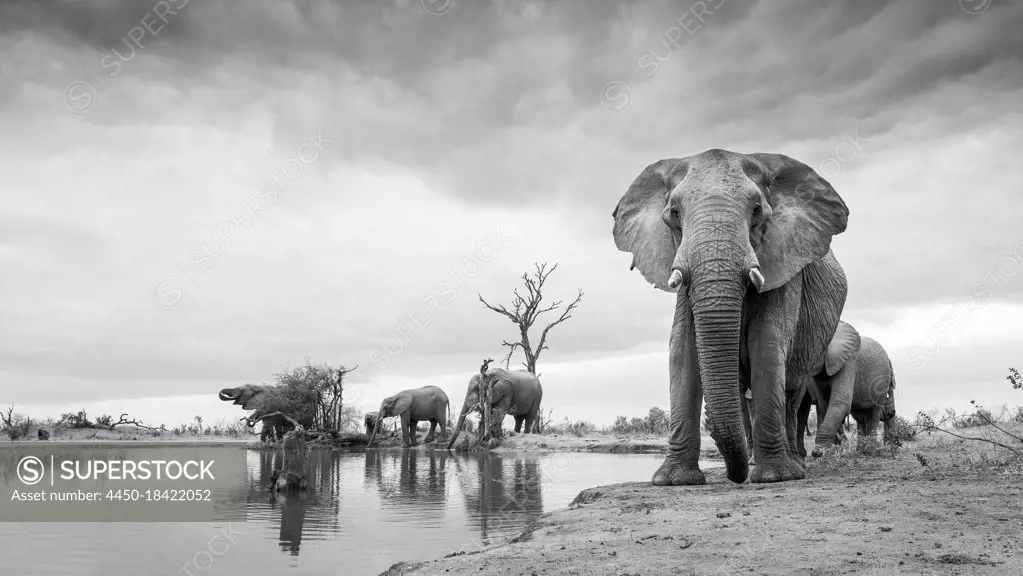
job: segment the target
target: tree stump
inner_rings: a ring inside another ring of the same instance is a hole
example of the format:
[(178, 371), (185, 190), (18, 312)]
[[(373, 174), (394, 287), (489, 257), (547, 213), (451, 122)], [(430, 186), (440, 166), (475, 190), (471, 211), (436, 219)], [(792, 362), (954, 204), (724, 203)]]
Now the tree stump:
[(275, 488), (277, 492), (288, 491), (305, 491), (307, 487), (307, 480), (305, 470), (306, 451), (304, 427), (297, 425), (294, 429), (285, 434), (281, 447), (283, 459), (282, 468), (276, 479)]

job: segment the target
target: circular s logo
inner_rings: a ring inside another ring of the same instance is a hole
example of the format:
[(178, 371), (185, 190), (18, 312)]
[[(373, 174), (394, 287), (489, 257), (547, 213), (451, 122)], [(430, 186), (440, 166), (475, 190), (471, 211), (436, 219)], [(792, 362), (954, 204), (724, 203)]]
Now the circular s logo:
[(26, 456), (20, 460), (17, 469), (17, 474), (20, 480), (26, 485), (33, 485), (39, 482), (44, 477), (44, 466), (41, 460), (34, 456)]

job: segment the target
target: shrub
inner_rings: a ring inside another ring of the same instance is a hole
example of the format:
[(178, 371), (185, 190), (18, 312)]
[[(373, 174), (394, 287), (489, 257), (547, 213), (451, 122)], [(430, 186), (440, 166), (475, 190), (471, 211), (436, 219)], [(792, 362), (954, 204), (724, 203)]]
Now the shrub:
[(58, 424), (68, 428), (76, 429), (93, 427), (93, 423), (88, 419), (86, 410), (82, 409), (75, 413), (66, 413), (62, 414)]
[(884, 441), (898, 445), (907, 441), (914, 441), (917, 435), (917, 431), (914, 426), (901, 416), (896, 415), (889, 423), (887, 432), (884, 437)]

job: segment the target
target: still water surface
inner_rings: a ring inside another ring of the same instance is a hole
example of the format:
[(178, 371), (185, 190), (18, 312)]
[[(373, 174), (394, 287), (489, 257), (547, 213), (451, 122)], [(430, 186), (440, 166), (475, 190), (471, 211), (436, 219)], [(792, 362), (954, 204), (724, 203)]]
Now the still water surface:
[(458, 550), (471, 551), (518, 534), (525, 525), (552, 510), (567, 506), (582, 488), (627, 481), (647, 481), (663, 460), (662, 454), (621, 455), (580, 453), (455, 455), (444, 451), (420, 450), (373, 450), (362, 453), (336, 453), (314, 449), (309, 456), (310, 489), (303, 497), (275, 498), (266, 490), (271, 470), (280, 466), (276, 452), (248, 451), (247, 521), (243, 523), (0, 523), (0, 572), (13, 575), (68, 576), (244, 575), (267, 574), (304, 576), (377, 575), (399, 560), (430, 560)]

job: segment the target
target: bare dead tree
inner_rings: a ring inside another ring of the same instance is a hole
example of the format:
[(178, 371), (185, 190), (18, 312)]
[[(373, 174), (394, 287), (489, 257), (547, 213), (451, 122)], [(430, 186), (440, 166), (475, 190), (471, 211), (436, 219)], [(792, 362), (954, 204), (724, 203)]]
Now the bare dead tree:
[(123, 412), (120, 416), (118, 421), (110, 424), (108, 428), (112, 430), (119, 425), (131, 425), (152, 431), (165, 430), (165, 426), (162, 425), (158, 428), (156, 428), (145, 425), (140, 421), (134, 418), (130, 420), (127, 419), (128, 414)]
[(503, 305), (491, 305), (478, 293), (479, 300), (485, 307), (506, 317), (519, 328), (520, 338), (517, 342), (502, 341), (502, 345), (508, 347), (509, 351), (504, 362), (506, 369), (516, 349), (521, 348), (525, 357), (524, 367), (532, 374), (536, 374), (536, 367), (540, 354), (547, 349), (547, 337), (550, 330), (555, 326), (569, 319), (584, 295), (583, 290), (579, 289), (576, 299), (563, 308), (559, 317), (548, 324), (541, 332), (538, 343), (534, 349), (529, 336), (529, 331), (542, 314), (556, 310), (563, 305), (563, 301), (556, 301), (544, 307), (542, 290), (547, 279), (557, 268), (557, 264), (547, 269), (547, 262), (541, 264), (534, 263), (536, 270), (532, 276), (525, 272), (522, 277), (525, 284), (526, 296), (521, 295), (518, 288), (513, 291), (514, 296), (510, 309)]

